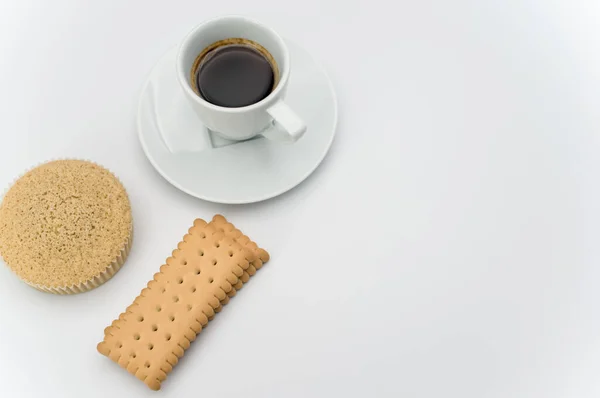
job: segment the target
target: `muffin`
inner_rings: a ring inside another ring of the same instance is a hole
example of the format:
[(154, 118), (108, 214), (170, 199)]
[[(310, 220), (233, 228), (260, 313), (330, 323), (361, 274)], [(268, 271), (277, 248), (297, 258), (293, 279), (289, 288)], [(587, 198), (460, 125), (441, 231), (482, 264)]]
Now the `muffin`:
[(108, 170), (91, 162), (78, 160), (59, 160), (46, 163), (31, 170), (16, 181), (6, 193), (0, 205), (0, 255), (16, 275), (26, 283), (42, 291), (58, 294), (72, 294), (87, 291), (99, 286), (110, 279), (123, 265), (129, 252), (132, 241), (133, 227), (131, 207), (126, 191), (118, 179)]

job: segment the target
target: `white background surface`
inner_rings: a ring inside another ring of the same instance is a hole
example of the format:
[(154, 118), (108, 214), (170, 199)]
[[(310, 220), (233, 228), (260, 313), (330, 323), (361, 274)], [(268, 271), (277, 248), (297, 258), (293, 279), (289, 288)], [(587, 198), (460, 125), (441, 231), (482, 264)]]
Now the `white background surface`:
[[(600, 245), (600, 113), (600, 6), (597, 1), (502, 0), (346, 1), (147, 1), (3, 0), (0, 4), (0, 184), (5, 185), (31, 165), (55, 157), (90, 158), (108, 167), (123, 180), (134, 206), (136, 240), (128, 263), (111, 282), (92, 292), (69, 298), (39, 293), (16, 280), (6, 267), (0, 267), (0, 395), (20, 397), (319, 397), (342, 396), (499, 398), (512, 397), (598, 397), (600, 393)], [(309, 49), (326, 66), (336, 86), (340, 108), (339, 132), (330, 154), (318, 172), (298, 188), (274, 200), (250, 206), (222, 206), (193, 199), (171, 187), (152, 168), (141, 151), (134, 127), (136, 103), (143, 81), (158, 58), (196, 24), (211, 16), (237, 12), (258, 18)], [(272, 253), (272, 260), (206, 329), (156, 394), (95, 350), (105, 328), (136, 296), (197, 216), (207, 218), (220, 211)]]

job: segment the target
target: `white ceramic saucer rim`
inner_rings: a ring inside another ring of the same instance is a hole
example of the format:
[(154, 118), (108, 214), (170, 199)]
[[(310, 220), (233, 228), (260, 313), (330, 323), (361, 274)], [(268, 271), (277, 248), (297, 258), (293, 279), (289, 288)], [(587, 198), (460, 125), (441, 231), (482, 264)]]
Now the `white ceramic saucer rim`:
[[(203, 195), (186, 188), (169, 177), (155, 161), (146, 145), (143, 135), (141, 117), (144, 99), (145, 94), (151, 81), (150, 77), (152, 74), (156, 65), (151, 69), (140, 93), (140, 97), (138, 101), (136, 123), (138, 134), (138, 139), (147, 158), (157, 172), (172, 185), (183, 192), (193, 197), (213, 203), (237, 205), (256, 203), (268, 200), (281, 195), (291, 190), (299, 185), (307, 179), (322, 163), (330, 150), (337, 133), (338, 117), (338, 104), (337, 95), (330, 77), (323, 65), (309, 53), (307, 52), (315, 66), (319, 68), (321, 73), (326, 77), (329, 90), (332, 96), (333, 104), (333, 131), (327, 145), (323, 147), (323, 152), (319, 159), (300, 179), (296, 180), (288, 186), (278, 191), (256, 198), (247, 198), (239, 200), (226, 200), (214, 198), (207, 195)], [(162, 58), (176, 47), (175, 46), (166, 51), (161, 57)], [(283, 39), (289, 43), (289, 39)]]

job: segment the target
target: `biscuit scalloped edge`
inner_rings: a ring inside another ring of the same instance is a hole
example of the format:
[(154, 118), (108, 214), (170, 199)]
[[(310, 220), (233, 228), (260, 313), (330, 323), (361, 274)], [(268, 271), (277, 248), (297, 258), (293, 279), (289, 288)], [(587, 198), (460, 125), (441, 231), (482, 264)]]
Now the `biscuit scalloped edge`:
[[(0, 261), (16, 275), (19, 280), (36, 289), (43, 292), (60, 295), (68, 295), (86, 292), (95, 289), (110, 280), (121, 268), (125, 263), (131, 249), (133, 242), (134, 221), (132, 212), (132, 221), (131, 230), (128, 238), (124, 243), (118, 254), (113, 262), (107, 266), (105, 270), (91, 279), (80, 283), (69, 286), (55, 287), (41, 285), (28, 282), (15, 273), (7, 264), (0, 253)], [(4, 189), (0, 195), (0, 207), (6, 194), (14, 185), (17, 181), (33, 170), (45, 164), (57, 161), (82, 161), (90, 163), (107, 170), (123, 187), (129, 203), (131, 204), (127, 190), (122, 182), (114, 172), (103, 165), (88, 159), (76, 158), (52, 158), (45, 161), (37, 163), (36, 165), (29, 168), (17, 177)]]

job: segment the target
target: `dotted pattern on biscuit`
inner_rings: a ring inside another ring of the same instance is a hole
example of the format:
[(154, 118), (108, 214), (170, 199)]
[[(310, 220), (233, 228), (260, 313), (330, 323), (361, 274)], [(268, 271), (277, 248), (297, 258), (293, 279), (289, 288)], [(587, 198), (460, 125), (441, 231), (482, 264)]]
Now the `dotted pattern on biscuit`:
[(98, 344), (98, 351), (129, 371), (153, 390), (158, 390), (163, 382), (199, 332), (205, 327), (247, 269), (256, 260), (255, 254), (199, 218), (160, 270), (136, 299), (105, 331), (104, 341)]

